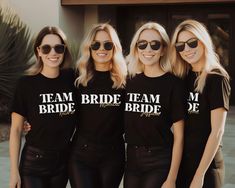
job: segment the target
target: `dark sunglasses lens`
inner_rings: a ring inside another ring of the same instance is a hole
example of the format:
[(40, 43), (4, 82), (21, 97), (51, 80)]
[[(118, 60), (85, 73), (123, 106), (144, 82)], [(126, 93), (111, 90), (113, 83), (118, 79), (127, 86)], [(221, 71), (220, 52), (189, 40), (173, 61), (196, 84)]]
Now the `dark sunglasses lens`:
[(176, 43), (175, 46), (177, 52), (182, 52), (183, 51), (185, 47), (185, 43)]
[(56, 53), (61, 54), (63, 54), (65, 51), (65, 46), (61, 44), (57, 44), (59, 45), (55, 45), (54, 49)]
[(141, 50), (143, 50), (147, 47), (148, 43), (147, 41), (141, 41), (137, 42), (137, 47)]
[(105, 42), (104, 45), (104, 49), (107, 50), (111, 50), (113, 47), (113, 43), (111, 42)]
[(40, 47), (41, 51), (43, 54), (47, 54), (50, 53), (51, 49), (51, 46), (49, 45), (44, 45)]
[(190, 39), (187, 43), (190, 48), (196, 48), (198, 45), (198, 40), (196, 39)]
[(159, 50), (161, 46), (161, 42), (156, 40), (153, 41), (152, 40), (150, 44), (152, 49), (153, 50)]
[(101, 44), (99, 43), (101, 42), (95, 42), (91, 44), (91, 49), (94, 50), (98, 50), (99, 49)]

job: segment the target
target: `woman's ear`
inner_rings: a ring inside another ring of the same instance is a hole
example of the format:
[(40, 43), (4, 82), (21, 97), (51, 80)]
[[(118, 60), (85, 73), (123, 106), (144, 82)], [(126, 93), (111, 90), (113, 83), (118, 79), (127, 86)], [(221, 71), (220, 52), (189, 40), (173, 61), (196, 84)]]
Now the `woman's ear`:
[(38, 56), (40, 57), (41, 55), (40, 48), (39, 47), (35, 48), (37, 49)]
[(163, 49), (162, 47), (160, 56), (164, 56), (165, 52), (166, 54), (166, 49), (163, 45)]

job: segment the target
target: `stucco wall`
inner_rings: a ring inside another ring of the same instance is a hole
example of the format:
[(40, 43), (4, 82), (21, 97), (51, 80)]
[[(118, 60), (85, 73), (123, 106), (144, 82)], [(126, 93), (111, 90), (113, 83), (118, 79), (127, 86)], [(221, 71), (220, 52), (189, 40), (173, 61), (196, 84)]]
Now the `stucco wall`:
[(39, 32), (43, 27), (48, 25), (60, 27), (66, 34), (69, 40), (80, 45), (82, 39), (88, 28), (93, 24), (98, 22), (98, 9), (96, 5), (90, 6), (61, 6), (60, 0), (0, 0), (0, 7), (9, 7), (19, 15), (23, 22), (27, 24), (31, 30), (33, 35)]
[(9, 7), (19, 15), (23, 22), (25, 22), (30, 28), (32, 32), (32, 33), (36, 33), (43, 27), (47, 25), (50, 25), (59, 26), (59, 13), (60, 1), (58, 0), (7, 0), (1, 0), (0, 3), (3, 7)]

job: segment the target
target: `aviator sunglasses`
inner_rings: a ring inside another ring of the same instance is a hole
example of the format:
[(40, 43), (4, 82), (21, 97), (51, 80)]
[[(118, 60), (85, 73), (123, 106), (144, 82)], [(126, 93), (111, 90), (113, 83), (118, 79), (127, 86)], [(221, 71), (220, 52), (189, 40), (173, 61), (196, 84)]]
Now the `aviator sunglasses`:
[(184, 51), (185, 47), (185, 43), (186, 44), (191, 48), (196, 48), (198, 45), (198, 39), (196, 38), (191, 38), (185, 42), (177, 42), (175, 45), (176, 50), (177, 52), (181, 52)]
[(143, 50), (147, 48), (148, 44), (150, 44), (151, 49), (154, 50), (159, 50), (161, 46), (161, 42), (157, 40), (153, 40), (149, 42), (145, 40), (141, 40), (137, 42), (137, 47), (141, 50)]
[(95, 51), (99, 49), (100, 49), (101, 45), (102, 42), (103, 44), (103, 46), (105, 50), (109, 50), (108, 51), (113, 49), (113, 42), (109, 41), (100, 42), (98, 41), (93, 41), (90, 47), (91, 49)]
[(63, 54), (65, 52), (65, 48), (66, 48), (64, 44), (57, 44), (54, 46), (48, 45), (50, 44), (46, 44), (38, 47), (40, 48), (40, 49), (43, 54), (49, 54), (51, 51), (53, 47), (54, 49), (54, 51), (58, 54)]

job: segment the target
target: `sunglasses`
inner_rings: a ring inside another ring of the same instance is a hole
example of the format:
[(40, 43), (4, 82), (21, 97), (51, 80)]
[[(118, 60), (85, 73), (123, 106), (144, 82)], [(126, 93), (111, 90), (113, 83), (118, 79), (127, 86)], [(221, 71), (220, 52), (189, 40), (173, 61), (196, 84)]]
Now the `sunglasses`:
[(64, 44), (57, 44), (54, 46), (48, 45), (50, 44), (46, 44), (44, 45), (43, 45), (39, 47), (40, 49), (43, 54), (49, 54), (51, 51), (53, 47), (54, 49), (54, 51), (58, 54), (62, 54), (64, 53), (66, 48)]
[(185, 42), (177, 42), (175, 45), (176, 50), (177, 52), (181, 52), (184, 51), (185, 47), (185, 43), (186, 44), (191, 48), (196, 48), (198, 45), (198, 39), (196, 38), (191, 38)]
[(143, 50), (147, 48), (148, 44), (150, 44), (151, 49), (154, 50), (159, 50), (161, 46), (161, 42), (157, 40), (153, 40), (149, 42), (145, 40), (141, 40), (137, 42), (137, 47), (141, 50)]
[[(104, 49), (109, 51), (110, 50), (114, 49), (113, 48), (113, 42), (109, 41), (104, 41), (103, 43), (102, 41)], [(99, 49), (100, 49), (101, 45), (101, 42), (97, 41), (93, 41), (90, 47), (91, 49), (95, 51)]]

